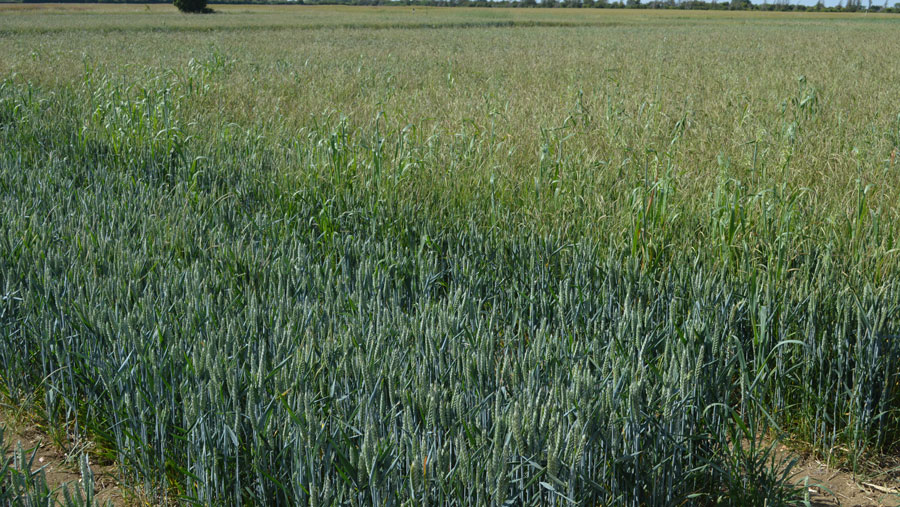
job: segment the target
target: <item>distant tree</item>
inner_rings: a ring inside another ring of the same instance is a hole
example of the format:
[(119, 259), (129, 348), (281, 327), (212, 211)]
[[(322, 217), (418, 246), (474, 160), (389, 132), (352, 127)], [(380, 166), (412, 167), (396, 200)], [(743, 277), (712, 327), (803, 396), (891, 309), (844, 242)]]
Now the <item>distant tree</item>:
[(186, 13), (207, 13), (212, 11), (207, 8), (207, 0), (174, 0), (175, 7), (179, 9), (179, 11)]

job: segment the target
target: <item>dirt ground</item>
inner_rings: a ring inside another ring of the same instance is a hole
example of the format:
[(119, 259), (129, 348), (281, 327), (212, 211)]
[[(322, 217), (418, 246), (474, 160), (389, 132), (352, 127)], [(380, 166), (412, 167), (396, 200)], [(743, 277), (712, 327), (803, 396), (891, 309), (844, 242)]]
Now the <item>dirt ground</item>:
[[(69, 459), (65, 452), (51, 443), (51, 439), (34, 426), (19, 424), (8, 424), (0, 408), (0, 425), (5, 426), (4, 441), (10, 451), (14, 451), (19, 443), (29, 457), (36, 447), (33, 470), (43, 467), (48, 484), (52, 490), (66, 483), (78, 483), (81, 478), (77, 458)], [(95, 495), (98, 505), (104, 505), (110, 501), (114, 506), (137, 505), (135, 501), (126, 501), (126, 492), (119, 484), (116, 468), (112, 466), (101, 466), (91, 462), (90, 465), (94, 475)]]
[[(856, 478), (850, 473), (832, 468), (815, 459), (808, 457), (799, 461), (791, 471), (797, 484), (806, 484), (811, 505), (818, 507), (830, 507), (834, 506), (851, 507), (895, 507), (900, 506), (900, 489), (898, 485), (896, 476), (888, 480), (882, 476), (881, 480)], [(783, 447), (782, 452), (787, 452)]]

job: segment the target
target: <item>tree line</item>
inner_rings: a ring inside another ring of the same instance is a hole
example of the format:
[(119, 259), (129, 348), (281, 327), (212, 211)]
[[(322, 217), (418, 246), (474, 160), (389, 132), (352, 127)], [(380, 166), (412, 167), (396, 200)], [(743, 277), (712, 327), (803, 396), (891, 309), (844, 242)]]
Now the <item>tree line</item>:
[[(337, 4), (342, 5), (375, 5), (379, 6), (394, 5), (453, 7), (457, 6), (478, 7), (562, 8), (611, 8), (656, 9), (711, 10), (796, 11), (801, 12), (888, 12), (900, 13), (900, 1), (891, 5), (886, 1), (880, 4), (870, 1), (864, 6), (860, 0), (840, 0), (839, 5), (828, 7), (821, 1), (814, 5), (792, 4), (785, 0), (764, 1), (755, 4), (750, 0), (712, 1), (694, 0), (297, 0), (277, 3), (299, 3), (313, 5)], [(228, 3), (226, 0), (215, 3)], [(258, 3), (270, 3), (264, 1)]]
[[(477, 7), (563, 8), (609, 8), (654, 9), (713, 10), (798, 11), (796, 12), (887, 12), (900, 13), (900, 1), (890, 5), (888, 1), (879, 4), (869, 0), (865, 6), (860, 0), (840, 0), (838, 5), (829, 7), (821, 1), (814, 5), (791, 4), (786, 0), (773, 0), (770, 4), (767, 0), (755, 4), (750, 0), (712, 1), (694, 0), (297, 0), (277, 3), (297, 3), (313, 5), (326, 5), (330, 4), (383, 6), (394, 5), (456, 7), (454, 6)], [(261, 0), (259, 3), (270, 3)], [(220, 3), (228, 3), (224, 0)]]
[[(212, 0), (209, 4), (283, 4), (383, 6), (396, 5), (447, 7), (509, 7), (532, 8), (617, 8), (642, 9), (722, 10), (822, 12), (879, 12), (900, 13), (900, 1), (889, 5), (888, 0), (881, 2), (870, 0), (865, 4), (860, 0), (839, 0), (838, 5), (828, 7), (821, 0), (815, 5), (790, 4), (788, 0), (764, 0), (760, 3), (754, 3), (750, 0), (711, 1), (697, 0)], [(89, 0), (53, 0), (60, 3), (170, 3), (173, 0), (97, 0), (93, 2)], [(19, 0), (23, 3), (41, 3), (47, 0)]]

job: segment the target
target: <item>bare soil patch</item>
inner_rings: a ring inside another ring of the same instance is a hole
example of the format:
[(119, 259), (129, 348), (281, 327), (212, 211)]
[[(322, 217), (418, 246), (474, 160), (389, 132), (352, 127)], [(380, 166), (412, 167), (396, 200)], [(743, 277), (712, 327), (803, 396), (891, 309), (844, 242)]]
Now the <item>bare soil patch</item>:
[[(792, 470), (795, 482), (807, 488), (811, 505), (818, 507), (895, 507), (900, 506), (900, 483), (897, 476), (886, 474), (870, 479), (855, 476), (849, 472), (833, 468), (814, 458), (809, 456), (802, 457)], [(782, 447), (781, 451), (787, 453), (786, 449)]]
[[(20, 443), (27, 456), (35, 452), (33, 470), (43, 467), (47, 483), (54, 490), (66, 484), (80, 482), (81, 476), (78, 465), (78, 457), (69, 455), (65, 449), (61, 449), (52, 443), (52, 439), (33, 424), (18, 423), (4, 413), (4, 409), (0, 407), (0, 426), (5, 428), (3, 440), (13, 453)], [(102, 466), (90, 461), (90, 466), (94, 476), (94, 491), (98, 506), (110, 502), (115, 506), (131, 505), (135, 503), (127, 501), (126, 490), (120, 486), (116, 467), (112, 465)]]

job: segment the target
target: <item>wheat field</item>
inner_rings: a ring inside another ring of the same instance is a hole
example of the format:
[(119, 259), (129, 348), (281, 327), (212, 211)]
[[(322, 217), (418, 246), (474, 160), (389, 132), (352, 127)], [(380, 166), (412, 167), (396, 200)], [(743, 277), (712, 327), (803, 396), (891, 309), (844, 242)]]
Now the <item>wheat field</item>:
[[(865, 14), (291, 6), (214, 6), (217, 14), (186, 17), (167, 5), (0, 5), (0, 389), (5, 403), (30, 413), (61, 440), (88, 439), (93, 460), (118, 465), (123, 481), (154, 503), (339, 505), (676, 505), (788, 505), (805, 500), (785, 461), (770, 451), (780, 442), (852, 471), (897, 454), (900, 434), (900, 236), (900, 17)], [(24, 486), (3, 488), (5, 499), (56, 496)]]

